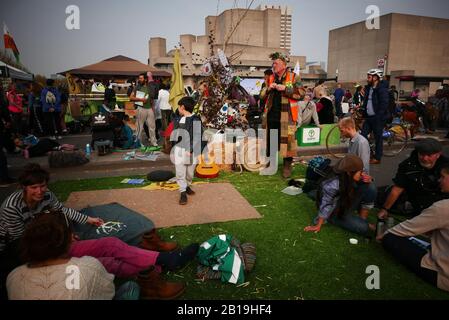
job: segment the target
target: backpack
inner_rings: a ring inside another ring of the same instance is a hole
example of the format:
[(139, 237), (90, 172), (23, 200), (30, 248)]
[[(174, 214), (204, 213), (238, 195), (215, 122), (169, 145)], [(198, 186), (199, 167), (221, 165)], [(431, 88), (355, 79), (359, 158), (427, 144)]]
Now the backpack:
[(56, 97), (54, 93), (48, 89), (47, 93), (46, 94), (46, 103), (52, 105), (54, 105), (56, 102)]
[(107, 114), (101, 113), (97, 113), (93, 115), (91, 125), (92, 131), (106, 131), (111, 130), (112, 126), (111, 125), (110, 116)]
[(331, 160), (327, 158), (321, 156), (317, 156), (310, 160), (307, 167), (306, 172), (306, 179), (305, 183), (303, 187), (303, 192), (307, 193), (313, 190), (318, 189), (320, 180), (324, 177), (326, 177), (332, 169), (331, 165), (330, 167)]

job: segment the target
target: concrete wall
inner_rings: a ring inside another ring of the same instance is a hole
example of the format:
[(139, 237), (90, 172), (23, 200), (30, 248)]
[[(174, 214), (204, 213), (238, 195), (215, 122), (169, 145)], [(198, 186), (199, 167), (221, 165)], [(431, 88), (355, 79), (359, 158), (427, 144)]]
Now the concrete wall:
[(387, 54), (388, 58), (386, 68), (387, 74), (402, 70), (413, 70), (415, 76), (434, 76), (438, 77), (449, 76), (449, 19), (443, 19), (393, 13), (380, 17), (380, 30), (368, 30), (365, 26), (365, 21), (329, 31), (328, 66), (328, 77), (335, 77), (335, 70), (339, 70), (339, 80), (346, 81), (361, 81), (366, 79), (366, 71), (377, 66), (377, 60)]
[(328, 66), (328, 77), (332, 78), (336, 76), (336, 71), (338, 68), (338, 81), (360, 81), (366, 79), (366, 72), (372, 68), (377, 68), (377, 60), (384, 57), (388, 52), (390, 35), (391, 15), (385, 15), (380, 17), (380, 30), (370, 30), (366, 28), (365, 21), (329, 31)]
[(390, 49), (388, 63), (387, 67), (389, 71), (409, 69), (415, 70), (415, 76), (449, 76), (449, 19), (442, 19), (408, 15), (396, 14), (392, 14), (392, 23)]
[(164, 57), (166, 56), (166, 38), (155, 37), (154, 38), (150, 38), (149, 45), (149, 61), (150, 66), (154, 67), (154, 62), (155, 58)]

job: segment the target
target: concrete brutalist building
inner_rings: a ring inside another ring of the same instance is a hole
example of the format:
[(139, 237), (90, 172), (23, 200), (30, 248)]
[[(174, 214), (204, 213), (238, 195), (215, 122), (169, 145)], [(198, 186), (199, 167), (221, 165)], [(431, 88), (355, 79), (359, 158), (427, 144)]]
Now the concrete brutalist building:
[[(197, 36), (188, 34), (180, 35), (182, 70), (186, 83), (191, 83), (195, 77), (200, 75), (202, 66), (205, 60), (211, 56), (210, 35), (214, 38), (213, 52), (225, 48), (226, 55), (232, 59), (232, 63), (236, 75), (243, 77), (262, 78), (264, 70), (271, 68), (272, 63), (268, 56), (273, 52), (277, 51), (290, 53), (291, 45), (291, 35), (292, 13), (291, 8), (284, 6), (261, 5), (256, 9), (227, 9), (217, 16), (209, 16), (205, 18), (205, 35)], [(166, 38), (155, 37), (149, 40), (149, 64), (153, 67), (171, 70), (173, 61), (173, 51), (166, 52)], [(298, 60), (302, 71), (306, 66), (306, 56), (291, 56), (289, 66), (293, 68)], [(326, 77), (325, 73), (318, 71), (309, 76), (313, 78)]]
[(371, 30), (366, 27), (365, 21), (332, 30), (329, 33), (328, 64), (328, 78), (335, 78), (338, 74), (338, 80), (344, 82), (359, 82), (363, 83), (366, 79), (367, 70), (378, 67), (385, 68), (385, 73), (390, 80), (390, 84), (396, 86), (403, 96), (407, 96), (413, 89), (417, 88), (421, 89), (421, 97), (425, 99), (436, 91), (443, 83), (449, 83), (449, 19), (445, 19), (404, 14), (392, 13), (380, 17), (380, 28)]

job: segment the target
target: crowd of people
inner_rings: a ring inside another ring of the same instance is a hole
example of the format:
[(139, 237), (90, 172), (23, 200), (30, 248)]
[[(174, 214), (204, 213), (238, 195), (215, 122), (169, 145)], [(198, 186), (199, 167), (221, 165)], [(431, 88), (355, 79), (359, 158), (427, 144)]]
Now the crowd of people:
[[(338, 84), (333, 96), (328, 94), (324, 81), (320, 80), (314, 88), (304, 87), (300, 78), (287, 68), (288, 57), (278, 51), (270, 56), (274, 66), (265, 72), (265, 80), (259, 96), (247, 102), (256, 105), (263, 119), (261, 124), (264, 129), (277, 131), (278, 141), (267, 141), (267, 153), (277, 151), (283, 160), (282, 177), (287, 178), (292, 175), (292, 162), (297, 153), (296, 130), (313, 122), (318, 126), (337, 122), (342, 135), (350, 139), (347, 155), (333, 166), (327, 168), (308, 194), (316, 202), (317, 214), (311, 225), (303, 227), (305, 232), (320, 232), (329, 223), (365, 237), (376, 231), (376, 225), (370, 223), (368, 218), (373, 208), (378, 207), (377, 218), (383, 220), (394, 214), (406, 216), (407, 220), (377, 235), (386, 250), (423, 279), (440, 288), (449, 291), (449, 202), (449, 159), (442, 154), (442, 144), (438, 141), (430, 138), (419, 141), (409, 158), (399, 164), (392, 186), (388, 188), (377, 188), (370, 174), (370, 165), (380, 164), (382, 156), (382, 132), (385, 124), (397, 111), (398, 92), (385, 81), (381, 70), (372, 69), (367, 72), (367, 86), (356, 86), (354, 93)], [(181, 250), (172, 242), (163, 242), (154, 229), (143, 235), (140, 247), (130, 246), (117, 238), (79, 239), (72, 229), (72, 224), (90, 224), (97, 227), (105, 223), (102, 219), (87, 216), (73, 209), (65, 207), (48, 188), (49, 173), (38, 165), (29, 164), (19, 178), (20, 189), (6, 198), (1, 207), (0, 216), (0, 286), (2, 298), (19, 299), (175, 299), (185, 291), (185, 283), (163, 281), (160, 275), (161, 270), (174, 270), (183, 266), (196, 257), (199, 245), (194, 243)], [(183, 139), (179, 134), (172, 136), (172, 144), (165, 138), (163, 142), (174, 146), (176, 179), (180, 189), (179, 205), (185, 205), (195, 192), (191, 186), (197, 158), (205, 146), (193, 139), (194, 131), (203, 128), (202, 117), (195, 113), (201, 109), (201, 101), (207, 94), (207, 83), (200, 83), (196, 92), (179, 100), (175, 113), (169, 102), (169, 86), (162, 83), (156, 83), (150, 73), (139, 74), (135, 87), (129, 90), (129, 99), (137, 106), (135, 134), (126, 123), (126, 118), (117, 119), (112, 108), (116, 95), (110, 90), (106, 90), (101, 111), (117, 121), (113, 127), (115, 135), (114, 143), (126, 149), (148, 144), (150, 149), (159, 147), (162, 137), (168, 138), (170, 130), (182, 129), (189, 134), (190, 140)], [(47, 134), (53, 142), (66, 130), (63, 123), (64, 105), (68, 102), (49, 80), (47, 86), (38, 93), (34, 85), (30, 86), (28, 95), (29, 123), (27, 127), (32, 133)], [(5, 94), (1, 91), (0, 152), (0, 177), (3, 182), (10, 182), (3, 149), (15, 151), (14, 138), (27, 134), (23, 120), (24, 104), (13, 83)], [(67, 266), (76, 266), (83, 274), (82, 290), (71, 291), (66, 285), (66, 271)], [(438, 108), (441, 122), (449, 121), (447, 93), (443, 88), (438, 91), (431, 103)], [(343, 102), (349, 102), (362, 110), (364, 121), (362, 131), (358, 133), (354, 120), (342, 109)], [(430, 235), (430, 247), (423, 249), (408, 238), (422, 234)], [(372, 133), (377, 147), (372, 155), (367, 138)], [(423, 119), (427, 117), (426, 111), (416, 109), (416, 114)], [(418, 104), (419, 92), (414, 91), (412, 99)], [(118, 286), (115, 277), (126, 280)], [(242, 93), (230, 92), (234, 97)], [(423, 120), (426, 126), (430, 126), (428, 120)], [(273, 146), (277, 142), (277, 150)]]

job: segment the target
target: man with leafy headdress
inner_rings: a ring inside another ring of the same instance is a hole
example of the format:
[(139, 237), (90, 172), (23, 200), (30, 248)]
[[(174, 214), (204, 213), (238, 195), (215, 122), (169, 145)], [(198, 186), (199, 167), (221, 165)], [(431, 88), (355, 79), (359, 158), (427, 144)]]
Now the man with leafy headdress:
[(297, 78), (294, 73), (287, 69), (288, 58), (284, 53), (276, 52), (270, 55), (271, 60), (273, 60), (273, 75), (271, 75), (266, 87), (262, 90), (260, 98), (264, 100), (267, 96), (267, 101), (264, 113), (264, 118), (263, 125), (267, 132), (267, 150), (270, 151), (270, 144), (269, 133), (271, 129), (278, 130), (278, 149), (283, 158), (283, 177), (286, 178), (290, 177), (292, 169), (292, 159), (296, 154), (297, 143), (296, 140), (296, 124), (298, 113), (298, 101), (304, 93), (299, 75)]

